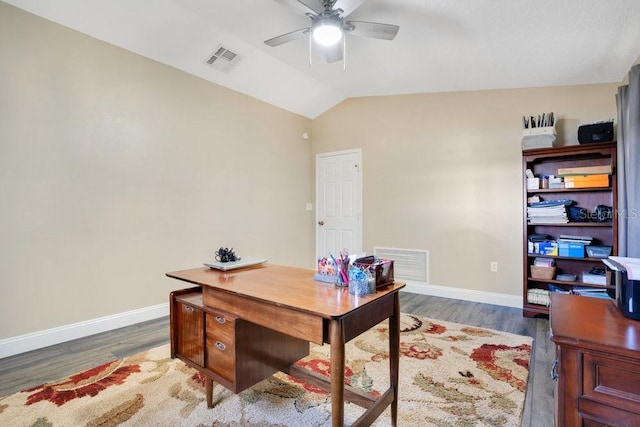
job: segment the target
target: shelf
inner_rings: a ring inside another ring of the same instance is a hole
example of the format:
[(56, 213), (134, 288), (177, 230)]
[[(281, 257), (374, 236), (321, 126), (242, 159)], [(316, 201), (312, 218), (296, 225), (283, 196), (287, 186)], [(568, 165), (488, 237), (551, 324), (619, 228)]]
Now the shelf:
[(549, 313), (549, 307), (542, 305), (533, 304), (529, 303), (523, 304), (523, 315), (529, 317), (535, 317), (539, 315), (543, 315), (547, 316)]
[(533, 253), (529, 253), (526, 255), (530, 258), (551, 258), (556, 259), (581, 261), (590, 262), (602, 262), (604, 258), (577, 257), (571, 257), (551, 255), (537, 254)]
[(569, 188), (547, 189), (527, 189), (527, 194), (552, 193), (565, 193), (582, 192), (607, 191), (611, 191), (613, 187), (609, 186), (607, 187), (600, 187), (578, 188)]
[(528, 277), (528, 281), (532, 282), (541, 283), (547, 283), (563, 285), (575, 287), (586, 287), (602, 289), (613, 289), (616, 287), (611, 286), (592, 284), (582, 282), (578, 281), (564, 281), (553, 279), (542, 279), (538, 278)]
[(611, 222), (596, 223), (588, 222), (571, 222), (567, 223), (539, 223), (533, 224), (527, 223), (527, 226), (544, 226), (549, 227), (547, 226), (562, 227), (613, 227), (613, 223)]

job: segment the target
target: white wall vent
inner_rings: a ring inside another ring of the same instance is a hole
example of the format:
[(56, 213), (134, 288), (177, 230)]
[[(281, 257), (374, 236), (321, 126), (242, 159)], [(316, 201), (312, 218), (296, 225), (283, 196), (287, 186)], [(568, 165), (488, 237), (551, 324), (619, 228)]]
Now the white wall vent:
[(215, 52), (209, 56), (205, 63), (216, 69), (222, 71), (229, 71), (239, 61), (241, 57), (237, 54), (226, 48), (220, 45), (219, 45)]
[(394, 278), (402, 280), (429, 283), (429, 252), (425, 250), (406, 249), (374, 247), (374, 257), (379, 258), (394, 259)]

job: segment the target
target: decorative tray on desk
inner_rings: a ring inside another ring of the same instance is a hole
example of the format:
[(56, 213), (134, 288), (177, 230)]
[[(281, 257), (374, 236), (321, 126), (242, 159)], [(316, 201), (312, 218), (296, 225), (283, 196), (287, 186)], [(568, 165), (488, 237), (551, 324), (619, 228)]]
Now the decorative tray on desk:
[(225, 263), (216, 261), (202, 263), (206, 266), (211, 268), (220, 270), (225, 271), (243, 268), (262, 264), (268, 261), (265, 259), (249, 257), (244, 257), (237, 261), (223, 262)]

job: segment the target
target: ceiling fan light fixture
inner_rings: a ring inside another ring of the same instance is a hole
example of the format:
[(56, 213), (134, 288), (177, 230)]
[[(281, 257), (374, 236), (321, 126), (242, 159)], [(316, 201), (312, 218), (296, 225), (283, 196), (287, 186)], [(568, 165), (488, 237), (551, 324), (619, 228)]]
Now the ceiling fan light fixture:
[(312, 31), (313, 39), (319, 44), (323, 46), (331, 46), (336, 44), (343, 38), (342, 24), (339, 20), (333, 19), (321, 19), (315, 24)]

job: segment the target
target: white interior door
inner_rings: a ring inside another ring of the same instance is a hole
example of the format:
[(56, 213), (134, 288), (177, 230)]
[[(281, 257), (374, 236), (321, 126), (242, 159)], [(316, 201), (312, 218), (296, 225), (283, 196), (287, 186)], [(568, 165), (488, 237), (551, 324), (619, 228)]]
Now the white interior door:
[(362, 252), (362, 159), (361, 149), (319, 154), (316, 157), (316, 259), (332, 254), (336, 256), (346, 248), (351, 254)]

